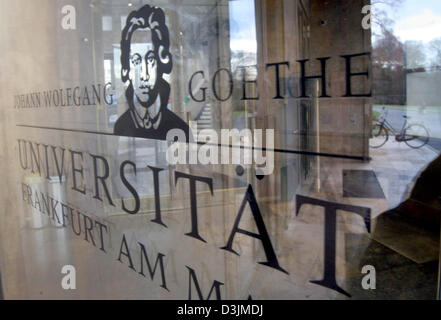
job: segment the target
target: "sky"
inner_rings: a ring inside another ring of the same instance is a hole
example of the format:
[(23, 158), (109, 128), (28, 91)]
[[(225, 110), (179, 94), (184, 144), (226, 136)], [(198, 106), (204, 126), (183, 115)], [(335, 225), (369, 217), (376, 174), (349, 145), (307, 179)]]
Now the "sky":
[(441, 0), (405, 0), (403, 4), (395, 11), (385, 7), (384, 8), (388, 13), (388, 17), (395, 22), (394, 29), (394, 33), (402, 42), (410, 40), (418, 40), (426, 43), (436, 38), (441, 37)]
[(232, 51), (239, 50), (244, 51), (257, 52), (256, 31), (254, 0), (238, 0), (230, 2), (230, 47)]

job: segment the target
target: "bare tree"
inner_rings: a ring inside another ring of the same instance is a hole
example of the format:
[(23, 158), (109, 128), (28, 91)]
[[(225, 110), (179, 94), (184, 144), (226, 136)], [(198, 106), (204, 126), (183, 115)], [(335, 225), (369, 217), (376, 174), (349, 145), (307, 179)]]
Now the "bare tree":
[(373, 42), (372, 58), (373, 84), (374, 103), (385, 104), (405, 104), (405, 74), (404, 70), (405, 60), (405, 55), (404, 46), (393, 32), (394, 21), (389, 16), (389, 12), (398, 9), (405, 0), (373, 0), (371, 3), (373, 9), (371, 19)]
[(406, 55), (406, 67), (409, 69), (413, 69), (427, 67), (428, 65), (428, 59), (427, 59), (425, 47), (422, 41), (406, 41), (405, 45)]
[(373, 36), (377, 37), (381, 37), (385, 32), (392, 32), (393, 24), (394, 26), (394, 22), (388, 15), (388, 11), (384, 8), (389, 8), (390, 11), (398, 9), (404, 2), (404, 0), (372, 0), (371, 3), (372, 9), (373, 7), (371, 18), (371, 23), (374, 25), (373, 30)]
[(432, 67), (435, 67), (440, 68), (441, 66), (441, 38), (435, 38), (437, 39), (433, 39), (428, 45), (429, 50), (432, 52), (432, 58), (433, 56), (431, 63)]

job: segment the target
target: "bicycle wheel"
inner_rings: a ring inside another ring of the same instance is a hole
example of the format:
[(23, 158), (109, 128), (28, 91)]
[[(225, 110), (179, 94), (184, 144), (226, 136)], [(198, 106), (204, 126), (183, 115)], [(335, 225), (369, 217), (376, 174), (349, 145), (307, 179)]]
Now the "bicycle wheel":
[(409, 147), (414, 148), (416, 149), (421, 147), (428, 143), (429, 139), (430, 139), (428, 130), (422, 125), (418, 124), (410, 124), (405, 130), (404, 137), (405, 137), (404, 141)]
[(378, 148), (384, 145), (388, 139), (388, 134), (386, 129), (381, 125), (377, 123), (373, 126), (371, 139), (369, 141), (369, 146), (372, 148)]

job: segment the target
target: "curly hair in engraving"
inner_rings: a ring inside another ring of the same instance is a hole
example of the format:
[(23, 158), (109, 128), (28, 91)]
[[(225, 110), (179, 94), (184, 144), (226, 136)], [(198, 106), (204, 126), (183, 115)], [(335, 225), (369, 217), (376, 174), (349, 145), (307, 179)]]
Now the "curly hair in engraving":
[(155, 46), (155, 52), (156, 57), (159, 57), (158, 70), (159, 75), (171, 73), (173, 64), (172, 60), (172, 56), (169, 50), (170, 45), (168, 28), (165, 24), (165, 15), (161, 8), (153, 8), (148, 5), (146, 5), (139, 10), (131, 13), (127, 19), (126, 25), (122, 32), (121, 47), (121, 51), (122, 81), (125, 82), (129, 80), (128, 76), (130, 69), (130, 47), (132, 34), (138, 29), (143, 29), (147, 28), (153, 31), (152, 34), (152, 40)]
[(114, 133), (118, 135), (141, 137), (161, 140), (165, 140), (169, 129), (180, 129), (185, 132), (188, 141), (189, 127), (183, 120), (167, 108), (170, 94), (170, 84), (163, 78), (163, 74), (170, 74), (173, 66), (173, 60), (170, 50), (169, 32), (165, 20), (165, 14), (161, 8), (145, 5), (138, 10), (131, 12), (127, 19), (126, 24), (122, 32), (121, 45), (121, 78), (127, 88), (125, 94), (129, 108), (124, 114), (120, 116), (115, 125)]

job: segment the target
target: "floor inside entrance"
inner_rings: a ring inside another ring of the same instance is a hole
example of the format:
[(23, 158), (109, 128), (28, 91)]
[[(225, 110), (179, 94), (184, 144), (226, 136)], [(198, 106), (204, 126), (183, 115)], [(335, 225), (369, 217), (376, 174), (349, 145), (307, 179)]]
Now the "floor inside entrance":
[[(352, 292), (357, 298), (376, 299), (435, 299), (438, 279), (439, 242), (440, 234), (419, 226), (393, 209), (408, 198), (416, 179), (426, 166), (439, 155), (439, 151), (429, 146), (418, 149), (413, 149), (402, 143), (390, 140), (382, 147), (377, 149), (370, 149), (371, 160), (366, 163), (320, 158), (320, 169), (302, 190), (303, 194), (337, 202), (372, 208), (372, 227), (370, 235), (345, 232), (345, 257), (348, 264), (352, 265), (354, 271), (352, 276), (347, 276), (345, 285), (352, 288)], [(375, 266), (377, 279), (376, 290), (365, 290), (360, 286), (363, 276), (359, 271), (365, 265)]]

